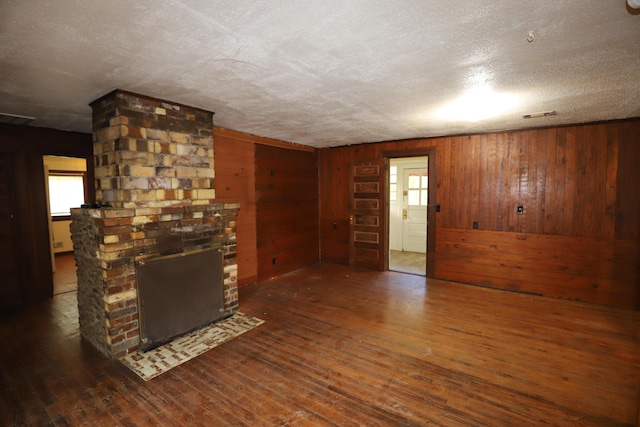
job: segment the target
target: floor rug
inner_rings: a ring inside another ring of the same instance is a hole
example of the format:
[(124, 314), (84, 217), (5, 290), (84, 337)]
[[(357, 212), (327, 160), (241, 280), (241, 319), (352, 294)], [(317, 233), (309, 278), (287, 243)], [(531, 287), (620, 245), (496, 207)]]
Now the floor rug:
[(138, 351), (128, 354), (120, 359), (124, 364), (143, 379), (147, 381), (183, 363), (264, 323), (263, 320), (246, 315), (237, 311), (233, 316), (180, 337), (168, 343), (146, 352)]

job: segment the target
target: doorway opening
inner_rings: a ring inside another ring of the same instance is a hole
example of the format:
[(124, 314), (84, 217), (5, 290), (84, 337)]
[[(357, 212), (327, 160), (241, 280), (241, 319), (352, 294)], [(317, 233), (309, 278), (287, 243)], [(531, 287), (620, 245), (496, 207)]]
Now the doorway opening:
[(427, 274), (427, 251), (429, 184), (429, 156), (419, 156), (417, 157), (391, 158), (389, 162), (389, 189), (388, 193), (389, 223), (389, 270), (424, 276)]
[(88, 200), (87, 175), (87, 164), (86, 159), (60, 156), (43, 156), (43, 162), (48, 211), (48, 217), (53, 283), (53, 295), (77, 290), (77, 280), (75, 260), (71, 239), (70, 228), (71, 219), (70, 214), (70, 208), (79, 207)]

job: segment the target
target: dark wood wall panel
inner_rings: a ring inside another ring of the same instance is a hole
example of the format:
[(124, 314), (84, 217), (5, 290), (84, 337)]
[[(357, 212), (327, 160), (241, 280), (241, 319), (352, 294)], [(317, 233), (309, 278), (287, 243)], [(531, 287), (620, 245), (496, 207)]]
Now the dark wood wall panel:
[[(612, 130), (613, 136), (619, 142), (617, 171), (611, 170), (608, 177), (613, 183), (615, 175), (619, 190), (614, 195), (610, 196), (612, 205), (615, 199), (615, 209), (608, 212), (611, 220), (615, 220), (615, 237), (619, 239), (640, 240), (640, 147), (640, 122), (623, 123)], [(640, 269), (640, 257), (637, 263)]]
[(12, 156), (0, 153), (0, 278), (0, 310), (10, 309), (19, 306), (23, 303), (23, 292), (21, 280), (21, 273), (16, 249), (19, 245), (19, 239), (17, 227), (19, 218), (16, 207), (16, 187), (13, 160)]
[(256, 145), (255, 157), (256, 167), (256, 179), (255, 183), (256, 201), (258, 280), (265, 280), (319, 261), (318, 184), (318, 157), (316, 151), (300, 151), (265, 145)]
[(238, 285), (243, 286), (257, 282), (256, 220), (255, 181), (255, 143), (245, 134), (240, 135), (220, 128), (214, 127), (214, 159), (216, 199), (222, 202), (240, 203), (237, 219), (237, 228)]
[[(320, 195), (321, 251), (323, 260), (346, 264), (348, 260), (348, 230), (343, 223), (348, 217), (346, 185), (338, 185), (348, 179), (348, 166), (357, 160), (375, 159), (390, 151), (437, 147), (437, 203), (442, 207), (436, 218), (436, 277), (619, 306), (640, 308), (640, 260), (638, 256), (640, 235), (640, 143), (640, 120), (636, 120), (497, 133), (385, 142), (324, 149), (320, 151)], [(552, 238), (549, 250), (534, 249), (529, 243), (539, 237)], [(516, 206), (524, 206), (524, 215), (517, 215)], [(481, 241), (469, 244), (470, 236)], [(473, 229), (473, 222), (478, 222), (478, 230)]]
[(440, 229), (438, 233), (437, 246), (436, 275), (460, 282), (473, 283), (494, 287), (505, 288), (537, 294), (621, 306), (631, 308), (640, 295), (637, 285), (637, 262), (639, 251), (638, 245), (629, 240), (600, 239), (555, 235), (529, 234), (453, 229)]
[[(237, 222), (238, 284), (243, 286), (257, 282), (259, 277), (272, 277), (318, 260), (317, 161), (317, 151), (311, 147), (307, 147), (217, 127), (214, 127), (214, 159), (216, 199), (220, 201), (236, 202), (240, 204)], [(302, 230), (315, 230), (315, 244), (309, 244), (310, 233), (292, 233), (294, 224)], [(257, 248), (261, 245), (264, 256), (260, 256)], [(262, 219), (258, 220), (258, 199)], [(263, 236), (262, 243), (258, 242), (258, 235)], [(271, 263), (275, 256), (276, 264)]]
[[(560, 234), (565, 235), (611, 237), (613, 228), (613, 216), (603, 214), (614, 210), (606, 193), (614, 190), (616, 185), (608, 187), (607, 166), (618, 159), (609, 157), (609, 145), (618, 143), (607, 139), (606, 125), (559, 128), (555, 130), (556, 141), (548, 141), (552, 130), (535, 130), (498, 134), (443, 138), (438, 141), (440, 168), (445, 171), (445, 177), (439, 176), (439, 204), (448, 208), (440, 213), (441, 227), (470, 228), (475, 220), (483, 230)], [(515, 208), (520, 205), (525, 207), (525, 215), (517, 215)]]
[(66, 132), (43, 128), (38, 128), (0, 124), (0, 152), (11, 158), (14, 176), (8, 180), (8, 190), (13, 194), (17, 216), (14, 230), (18, 238), (13, 248), (14, 259), (19, 273), (20, 301), (13, 305), (26, 306), (51, 297), (53, 293), (52, 271), (48, 225), (48, 211), (44, 178), (43, 155), (53, 155), (83, 158), (87, 160), (87, 177), (89, 184), (89, 202), (95, 202), (92, 136), (88, 134), (73, 132)]

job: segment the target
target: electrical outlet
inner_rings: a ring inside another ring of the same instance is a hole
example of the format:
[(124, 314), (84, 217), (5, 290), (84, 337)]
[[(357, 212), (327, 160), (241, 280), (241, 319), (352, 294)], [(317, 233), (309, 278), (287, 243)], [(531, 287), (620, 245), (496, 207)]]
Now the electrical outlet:
[(478, 229), (479, 224), (477, 223), (479, 222), (475, 221), (473, 223), (473, 229)]
[(64, 243), (62, 242), (54, 242), (53, 247), (56, 248), (62, 248), (64, 245)]

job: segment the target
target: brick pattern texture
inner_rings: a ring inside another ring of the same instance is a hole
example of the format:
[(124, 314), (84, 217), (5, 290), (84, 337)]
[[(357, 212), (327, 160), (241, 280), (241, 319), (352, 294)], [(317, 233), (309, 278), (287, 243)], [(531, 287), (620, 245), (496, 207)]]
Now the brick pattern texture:
[(121, 91), (115, 91), (93, 102), (93, 138), (96, 184), (96, 199), (102, 203), (121, 208), (136, 208), (140, 207), (159, 208), (174, 205), (214, 203), (215, 195), (214, 184), (213, 113)]
[(136, 263), (144, 259), (211, 248), (222, 248), (224, 255), (224, 271), (223, 278), (225, 314), (234, 314), (238, 308), (236, 234), (237, 204), (215, 202), (213, 159), (212, 113), (120, 91), (115, 91), (92, 103), (97, 200), (111, 207), (73, 209), (71, 229), (78, 272), (78, 303), (81, 334), (106, 356), (118, 357), (138, 349), (140, 343), (136, 273)]

